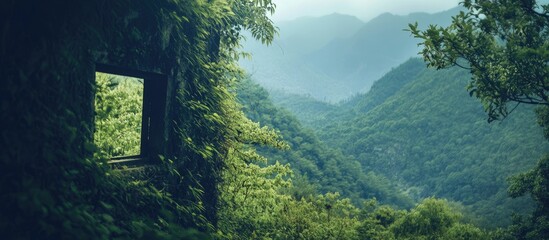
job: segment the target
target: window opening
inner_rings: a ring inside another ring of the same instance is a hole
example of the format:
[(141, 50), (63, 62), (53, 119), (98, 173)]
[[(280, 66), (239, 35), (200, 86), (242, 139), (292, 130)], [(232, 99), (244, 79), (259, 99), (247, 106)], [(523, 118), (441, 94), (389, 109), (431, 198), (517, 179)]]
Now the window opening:
[(95, 124), (94, 141), (102, 154), (110, 159), (109, 163), (120, 165), (150, 164), (159, 162), (159, 156), (165, 154), (167, 138), (165, 131), (167, 98), (167, 77), (161, 74), (96, 63), (95, 67), (96, 89), (95, 104)]
[(144, 79), (101, 72), (96, 72), (96, 85), (97, 87), (95, 99), (95, 125), (94, 140), (101, 153), (110, 159), (134, 157), (141, 156), (141, 141), (142, 135)]

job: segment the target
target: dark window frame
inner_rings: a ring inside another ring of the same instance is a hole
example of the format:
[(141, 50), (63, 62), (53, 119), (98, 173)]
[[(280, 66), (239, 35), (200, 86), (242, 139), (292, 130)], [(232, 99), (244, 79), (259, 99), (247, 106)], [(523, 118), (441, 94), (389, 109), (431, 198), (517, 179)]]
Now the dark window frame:
[(130, 68), (110, 65), (100, 63), (96, 63), (94, 73), (99, 72), (125, 76), (143, 79), (144, 84), (143, 91), (141, 140), (140, 151), (139, 155), (113, 157), (107, 162), (116, 166), (140, 165), (155, 164), (160, 162), (159, 155), (164, 155), (166, 143), (165, 134), (165, 123), (167, 100), (167, 76), (163, 74), (138, 70)]

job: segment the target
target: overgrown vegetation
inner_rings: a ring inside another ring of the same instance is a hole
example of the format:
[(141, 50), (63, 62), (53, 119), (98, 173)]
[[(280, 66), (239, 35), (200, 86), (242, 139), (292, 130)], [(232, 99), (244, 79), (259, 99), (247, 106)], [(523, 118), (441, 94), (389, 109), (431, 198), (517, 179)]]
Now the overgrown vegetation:
[[(516, 177), (511, 188), (513, 195), (519, 196), (529, 192), (538, 205), (535, 214), (524, 220), (519, 220), (511, 229), (488, 232), (472, 225), (461, 215), (459, 204), (436, 198), (425, 198), (415, 204), (394, 184), (372, 172), (366, 174), (354, 156), (346, 156), (325, 146), (311, 133), (301, 129), (297, 121), (267, 101), (264, 91), (253, 85), (242, 87), (238, 83), (249, 84), (235, 63), (242, 54), (238, 51), (241, 30), (249, 30), (252, 36), (267, 44), (273, 40), (275, 29), (268, 15), (274, 11), (274, 5), (270, 0), (184, 1), (59, 1), (54, 3), (24, 0), (2, 2), (0, 50), (0, 72), (6, 87), (0, 88), (0, 117), (5, 128), (0, 137), (0, 213), (0, 229), (5, 239), (383, 239), (499, 239), (513, 237), (545, 238), (546, 234), (547, 160), (542, 160), (534, 170)], [(136, 141), (140, 135), (138, 107), (143, 101), (136, 86), (123, 81), (117, 83), (101, 77), (94, 78), (94, 61), (167, 74), (170, 81), (167, 97), (167, 150), (157, 157), (162, 161), (156, 165), (122, 170), (112, 168), (106, 161), (109, 156), (135, 153)], [(506, 108), (497, 104), (516, 99), (481, 93), (484, 85), (473, 84), (476, 94), (488, 103), (490, 117), (508, 114)], [(527, 86), (525, 96), (546, 101), (544, 84), (539, 94)], [(479, 7), (466, 0), (465, 5), (475, 10), (494, 7), (488, 1)], [(539, 123), (546, 128), (546, 110), (540, 109)], [(428, 40), (430, 36), (412, 30), (418, 36)], [(123, 138), (113, 134), (113, 130), (125, 132)], [(388, 122), (387, 128), (398, 126), (398, 122)], [(404, 177), (417, 177), (418, 173), (411, 172)], [(379, 204), (373, 197), (393, 206)], [(524, 96), (512, 91), (510, 96)], [(121, 115), (115, 112), (130, 108)]]
[[(226, 106), (231, 104), (229, 88), (240, 29), (250, 29), (256, 38), (268, 42), (274, 37), (274, 28), (266, 15), (274, 9), (270, 1), (120, 1), (60, 1), (53, 3), (29, 0), (2, 2), (0, 57), (3, 86), (0, 90), (3, 128), (1, 138), (1, 160), (0, 226), (4, 238), (33, 239), (160, 239), (205, 238), (204, 234), (190, 228), (205, 232), (212, 232), (216, 223), (218, 196), (217, 185), (220, 181), (225, 155), (231, 146), (227, 139), (233, 138), (236, 128), (223, 120), (228, 118)], [(92, 157), (97, 150), (92, 141), (94, 112), (93, 101), (96, 84), (92, 62), (99, 62), (170, 74), (172, 87), (168, 95), (169, 116), (167, 133), (170, 145), (161, 165), (128, 173), (111, 170), (104, 160)]]

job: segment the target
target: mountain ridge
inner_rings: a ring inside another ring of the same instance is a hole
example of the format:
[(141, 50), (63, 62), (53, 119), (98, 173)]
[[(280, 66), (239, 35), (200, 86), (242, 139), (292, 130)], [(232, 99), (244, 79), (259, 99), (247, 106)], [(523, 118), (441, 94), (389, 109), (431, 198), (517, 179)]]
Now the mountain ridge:
[(445, 26), (449, 25), (452, 16), (460, 10), (460, 8), (454, 8), (449, 10), (433, 14), (421, 13), (417, 13), (401, 16), (388, 13), (384, 13), (364, 24), (362, 28), (355, 33), (352, 38), (344, 39), (337, 39), (330, 43), (327, 47), (317, 51), (310, 55), (305, 57), (304, 61), (311, 63), (318, 70), (325, 73), (334, 79), (338, 79), (343, 84), (348, 85), (353, 89), (357, 89), (350, 94), (367, 92), (370, 88), (374, 81), (380, 78), (392, 68), (397, 66), (409, 58), (417, 55), (420, 50), (417, 45), (419, 41), (411, 37), (409, 33), (405, 31), (410, 23), (417, 22), (427, 23)]
[(274, 41), (273, 46), (265, 47), (251, 41), (244, 43), (244, 50), (253, 54), (252, 61), (241, 61), (241, 66), (249, 72), (254, 74), (253, 79), (269, 90), (277, 90), (295, 94), (309, 95), (318, 100), (334, 103), (350, 97), (355, 94), (368, 91), (374, 81), (410, 57), (416, 56), (419, 51), (417, 45), (418, 41), (409, 36), (403, 29), (407, 28), (408, 24), (418, 21), (442, 25), (448, 25), (452, 15), (460, 9), (456, 8), (435, 14), (415, 13), (403, 16), (386, 13), (374, 18), (367, 22), (363, 22), (355, 17), (338, 13), (319, 17), (309, 17), (280, 23), (280, 37)]

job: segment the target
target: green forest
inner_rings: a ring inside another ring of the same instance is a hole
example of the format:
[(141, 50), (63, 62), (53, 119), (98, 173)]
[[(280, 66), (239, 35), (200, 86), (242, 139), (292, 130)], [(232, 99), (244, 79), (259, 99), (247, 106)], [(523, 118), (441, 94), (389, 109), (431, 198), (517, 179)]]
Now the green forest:
[[(432, 15), (418, 14), (403, 17), (385, 14), (365, 24), (354, 18), (333, 14), (318, 21), (300, 18), (294, 26), (287, 22), (280, 28), (270, 19), (276, 10), (276, 1), (260, 0), (59, 1), (55, 3), (25, 0), (0, 3), (0, 72), (4, 80), (0, 91), (2, 123), (0, 161), (0, 239), (432, 239), (549, 239), (549, 18), (549, 5), (530, 0), (464, 0), (459, 8)], [(245, 50), (272, 46), (279, 36), (288, 44), (290, 62), (266, 50), (256, 56)], [(385, 53), (402, 61), (384, 74), (380, 72), (390, 64), (372, 59), (381, 44), (403, 45)], [(267, 88), (268, 75), (285, 83), (293, 71), (303, 78), (294, 91)], [(253, 74), (242, 61), (256, 57), (269, 65), (268, 74)], [(318, 77), (318, 85), (339, 86), (313, 95), (304, 90)], [(420, 56), (410, 58), (408, 45), (420, 45)], [(326, 25), (325, 32), (302, 33), (316, 24)], [(384, 28), (403, 25), (407, 28), (385, 36)], [(338, 28), (339, 24), (352, 25), (349, 29)], [(359, 55), (361, 50), (373, 56)]]

